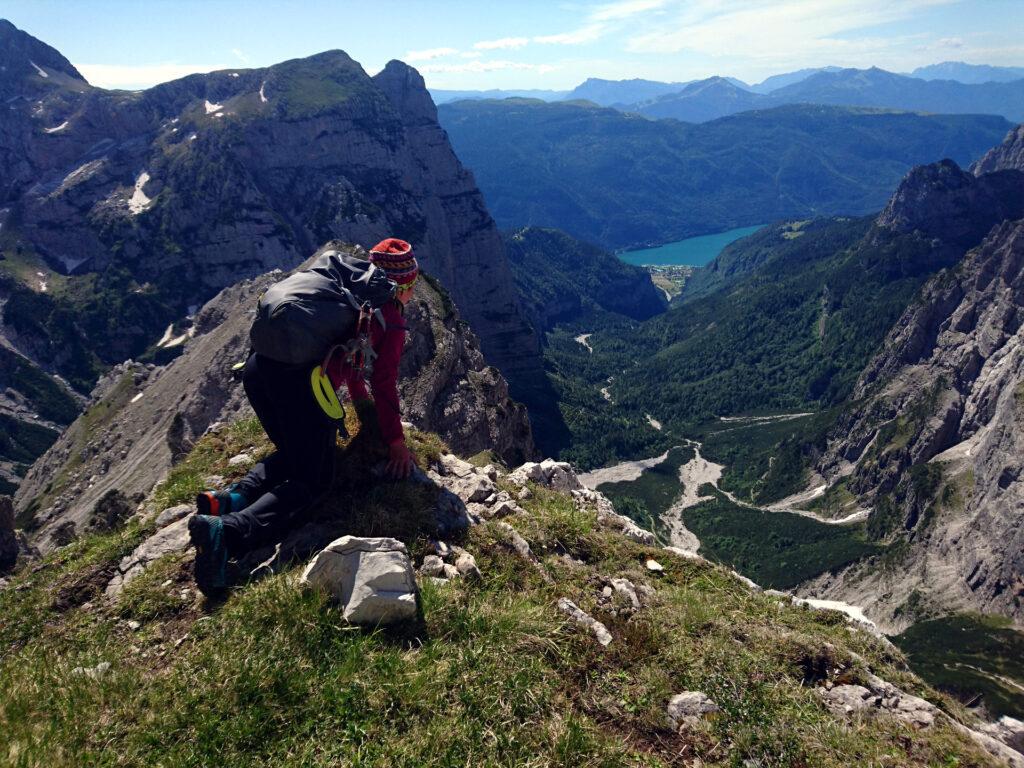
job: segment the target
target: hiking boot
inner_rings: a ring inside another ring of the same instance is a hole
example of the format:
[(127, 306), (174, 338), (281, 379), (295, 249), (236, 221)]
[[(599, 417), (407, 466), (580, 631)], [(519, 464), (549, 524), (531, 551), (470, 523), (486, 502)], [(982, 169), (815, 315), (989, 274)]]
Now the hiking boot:
[(191, 541), (196, 550), (195, 565), (195, 579), (198, 589), (207, 597), (222, 593), (227, 585), (226, 575), (227, 551), (223, 541), (223, 520), (217, 516), (196, 514), (189, 519), (188, 528)]
[(245, 508), (248, 504), (244, 496), (236, 491), (232, 490), (234, 486), (225, 491), (218, 491), (208, 490), (197, 494), (195, 501), (198, 515), (221, 516), (233, 512), (237, 512)]

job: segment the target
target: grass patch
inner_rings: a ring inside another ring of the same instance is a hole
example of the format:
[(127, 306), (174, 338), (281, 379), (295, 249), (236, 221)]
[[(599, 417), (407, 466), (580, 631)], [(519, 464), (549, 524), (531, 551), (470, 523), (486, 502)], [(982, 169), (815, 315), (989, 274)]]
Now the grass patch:
[[(323, 595), (296, 588), (293, 568), (234, 591), (223, 604), (207, 605), (180, 591), (187, 584), (188, 556), (168, 556), (130, 584), (115, 603), (102, 599), (95, 585), (147, 532), (137, 524), (82, 540), (50, 556), (39, 568), (19, 573), (10, 588), (0, 590), (0, 728), (6, 745), (0, 761), (14, 765), (313, 766), (671, 766), (685, 762), (732, 767), (753, 761), (766, 766), (987, 765), (974, 746), (944, 726), (919, 732), (879, 719), (850, 728), (830, 716), (808, 687), (820, 679), (812, 670), (843, 668), (856, 675), (853, 652), (869, 660), (876, 672), (909, 690), (939, 698), (899, 669), (899, 658), (867, 633), (851, 633), (836, 615), (800, 609), (751, 591), (716, 565), (668, 557), (598, 525), (595, 511), (577, 506), (569, 496), (538, 488), (512, 521), (540, 559), (539, 568), (515, 555), (498, 525), (486, 522), (469, 530), (462, 545), (476, 555), (483, 579), (421, 586), (421, 621), (388, 630), (349, 627)], [(381, 453), (358, 434), (338, 447), (343, 454), (334, 494), (322, 513), (343, 523), (348, 532), (398, 536), (416, 545), (434, 511), (423, 485), (378, 482), (365, 470)], [(182, 463), (191, 475), (172, 476), (158, 491), (163, 503), (178, 499), (190, 476), (219, 471), (239, 448), (263, 449), (252, 422), (243, 422), (201, 440)], [(689, 689), (707, 691), (723, 708), (720, 714), (681, 736), (668, 728), (663, 711), (672, 694)], [(601, 584), (615, 575), (655, 589), (642, 611), (613, 613), (601, 601)], [(564, 595), (605, 623), (615, 638), (606, 650), (554, 608)], [(95, 680), (72, 671), (110, 661), (111, 671)], [(657, 557), (665, 571), (653, 575), (643, 566), (648, 557)], [(125, 619), (142, 623), (135, 632)]]

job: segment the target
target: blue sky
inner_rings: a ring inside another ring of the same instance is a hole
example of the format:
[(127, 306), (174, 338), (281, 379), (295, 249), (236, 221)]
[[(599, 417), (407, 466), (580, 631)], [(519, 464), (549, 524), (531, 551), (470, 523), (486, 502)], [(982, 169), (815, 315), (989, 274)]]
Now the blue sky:
[(721, 73), (756, 83), (768, 75), (809, 66), (878, 66), (898, 72), (945, 60), (1024, 66), (1024, 0), (662, 0), (469, 2), (462, 0), (411, 0), (274, 2), (219, 0), (0, 0), (0, 16), (59, 49), (96, 85), (136, 89), (198, 71), (262, 66), (335, 48), (344, 49), (372, 74), (394, 57), (418, 67), (432, 88), (530, 88), (569, 89), (587, 77), (687, 80)]

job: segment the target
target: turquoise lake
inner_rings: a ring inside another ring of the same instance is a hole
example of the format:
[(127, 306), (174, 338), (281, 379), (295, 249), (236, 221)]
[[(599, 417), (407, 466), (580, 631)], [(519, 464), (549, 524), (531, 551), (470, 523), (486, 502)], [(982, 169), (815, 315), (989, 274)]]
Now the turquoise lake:
[(704, 266), (712, 260), (729, 244), (761, 229), (764, 225), (739, 228), (716, 234), (694, 237), (652, 248), (623, 252), (617, 255), (625, 262), (636, 265), (675, 265)]

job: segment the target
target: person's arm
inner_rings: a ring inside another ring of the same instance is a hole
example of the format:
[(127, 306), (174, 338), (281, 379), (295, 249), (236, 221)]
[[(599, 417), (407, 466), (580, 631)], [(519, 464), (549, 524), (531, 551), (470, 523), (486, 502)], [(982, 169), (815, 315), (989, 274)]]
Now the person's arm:
[(406, 477), (411, 473), (414, 459), (405, 442), (404, 432), (401, 424), (400, 405), (397, 383), (399, 366), (405, 339), (404, 319), (397, 308), (389, 307), (389, 311), (385, 313), (387, 327), (382, 336), (370, 381), (377, 413), (381, 436), (389, 451), (388, 471), (394, 477)]

